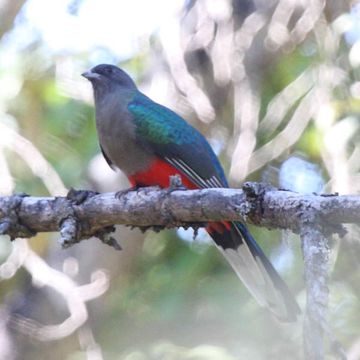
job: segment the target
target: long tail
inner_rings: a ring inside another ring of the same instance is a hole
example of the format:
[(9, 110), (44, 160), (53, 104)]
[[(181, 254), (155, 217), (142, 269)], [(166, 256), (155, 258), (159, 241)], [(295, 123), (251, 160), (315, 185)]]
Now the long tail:
[(244, 224), (236, 222), (222, 224), (218, 223), (210, 223), (207, 229), (217, 246), (231, 265), (244, 284), (260, 305), (266, 307), (281, 321), (290, 322), (296, 320), (301, 311), (296, 301), (285, 283), (274, 268), (254, 239)]

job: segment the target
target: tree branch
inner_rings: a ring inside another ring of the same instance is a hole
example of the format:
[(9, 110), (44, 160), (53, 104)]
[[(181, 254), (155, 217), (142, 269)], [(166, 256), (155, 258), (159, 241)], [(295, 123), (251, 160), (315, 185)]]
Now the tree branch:
[(210, 221), (231, 220), (246, 220), (251, 223), (269, 228), (289, 229), (296, 233), (300, 233), (303, 224), (320, 224), (331, 233), (345, 234), (342, 223), (360, 223), (360, 197), (356, 196), (303, 195), (283, 190), (278, 190), (258, 183), (246, 183), (242, 189), (162, 190), (153, 187), (141, 189), (137, 191), (125, 191), (118, 194), (112, 193), (99, 194), (83, 191), (70, 193), (67, 197), (37, 197), (18, 195), (0, 197), (0, 233), (9, 235), (13, 238), (26, 235), (33, 235), (38, 232), (62, 231), (65, 238), (78, 240), (95, 235), (101, 230), (115, 224), (123, 224), (141, 227), (159, 226), (164, 227), (193, 226)]

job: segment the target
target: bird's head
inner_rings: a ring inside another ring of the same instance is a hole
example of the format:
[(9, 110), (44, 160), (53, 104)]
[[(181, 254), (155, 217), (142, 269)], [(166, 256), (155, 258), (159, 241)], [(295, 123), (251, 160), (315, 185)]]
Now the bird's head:
[(92, 83), (95, 93), (98, 92), (113, 91), (118, 88), (129, 89), (127, 90), (137, 89), (135, 84), (128, 74), (119, 68), (113, 65), (105, 64), (100, 64), (85, 72), (81, 74)]

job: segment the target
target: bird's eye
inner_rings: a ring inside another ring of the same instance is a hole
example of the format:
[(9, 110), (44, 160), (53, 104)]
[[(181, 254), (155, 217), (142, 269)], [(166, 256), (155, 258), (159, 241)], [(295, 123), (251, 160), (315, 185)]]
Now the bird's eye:
[(107, 74), (112, 74), (113, 70), (111, 67), (109, 67), (105, 68), (106, 75)]

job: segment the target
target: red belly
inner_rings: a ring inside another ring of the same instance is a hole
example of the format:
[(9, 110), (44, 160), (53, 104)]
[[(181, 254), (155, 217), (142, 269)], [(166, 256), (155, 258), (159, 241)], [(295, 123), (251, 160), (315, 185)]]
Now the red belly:
[(152, 163), (150, 167), (145, 171), (134, 174), (128, 177), (130, 182), (132, 186), (159, 186), (163, 188), (168, 188), (170, 185), (170, 177), (177, 174), (181, 176), (182, 183), (186, 188), (191, 189), (195, 189), (199, 187), (194, 184), (188, 178), (171, 165), (164, 161), (159, 159)]
[[(150, 167), (145, 171), (136, 173), (128, 177), (130, 182), (132, 186), (159, 186), (163, 188), (168, 188), (170, 185), (170, 177), (177, 174), (181, 176), (182, 183), (186, 188), (191, 189), (196, 189), (200, 188), (196, 185), (178, 170), (171, 165), (164, 161), (159, 159), (152, 163)], [(218, 233), (222, 233), (225, 231), (230, 229), (231, 225), (227, 222), (210, 222), (206, 228), (210, 234), (214, 231)]]

